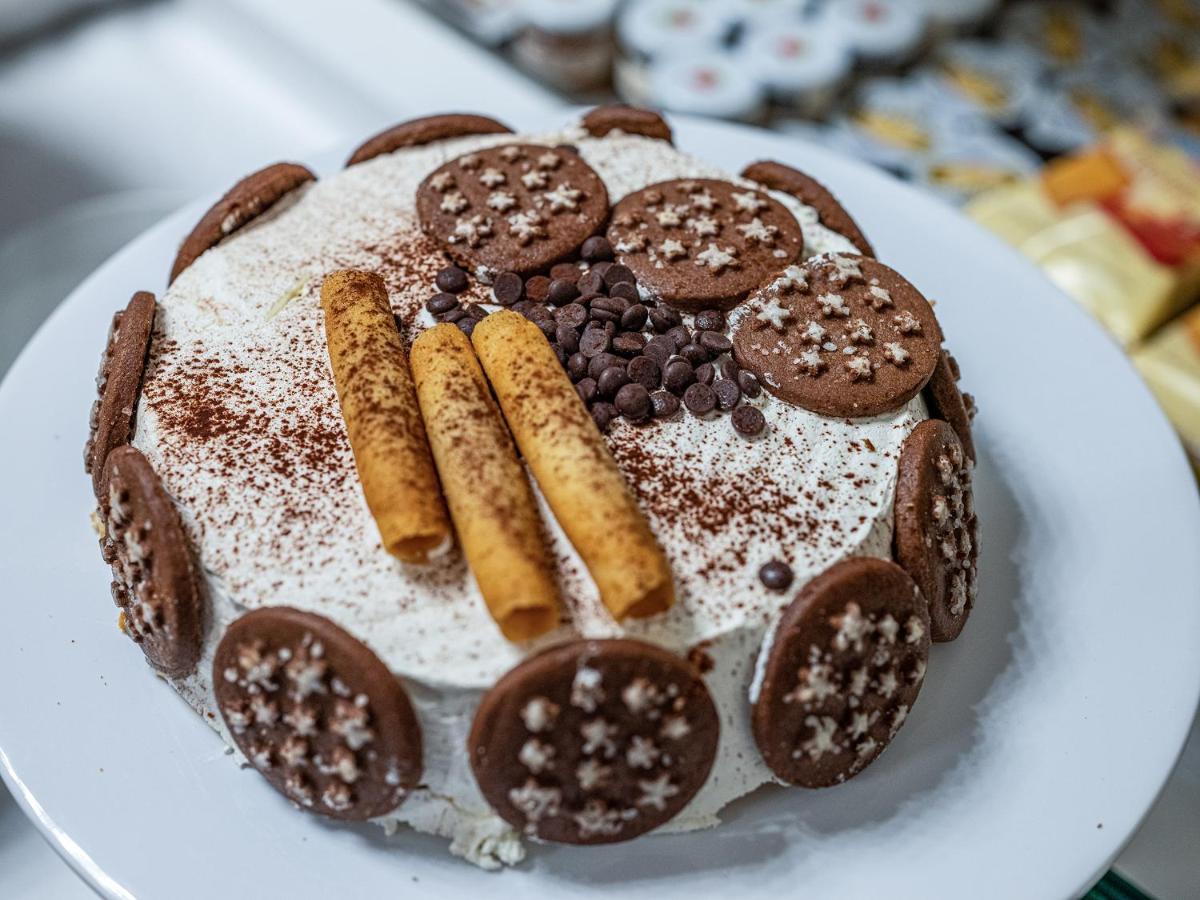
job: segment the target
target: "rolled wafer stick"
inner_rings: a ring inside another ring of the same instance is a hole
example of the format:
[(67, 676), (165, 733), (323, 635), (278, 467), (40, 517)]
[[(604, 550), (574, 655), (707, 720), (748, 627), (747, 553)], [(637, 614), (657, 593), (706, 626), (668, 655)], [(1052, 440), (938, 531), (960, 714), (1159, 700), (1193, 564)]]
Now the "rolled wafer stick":
[(589, 569), (603, 601), (615, 618), (650, 616), (668, 609), (674, 601), (674, 585), (666, 558), (595, 425), (539, 328), (515, 312), (504, 310), (491, 314), (475, 327), (471, 339), (517, 443), (555, 517)]
[(490, 612), (508, 640), (527, 640), (553, 629), (558, 621), (558, 592), (546, 550), (537, 503), (511, 437), (492, 396), (468, 337), (456, 325), (445, 323), (423, 332), (411, 347), (411, 364), (422, 414), (438, 472), (459, 542)]
[(342, 269), (329, 274), (322, 284), (321, 301), (325, 312), (327, 344), (336, 387), (366, 502), (377, 524), (384, 545), (388, 552), (405, 562), (425, 563), (434, 551), (450, 542), (450, 526), (420, 412), (408, 361), (382, 279), (373, 273)]

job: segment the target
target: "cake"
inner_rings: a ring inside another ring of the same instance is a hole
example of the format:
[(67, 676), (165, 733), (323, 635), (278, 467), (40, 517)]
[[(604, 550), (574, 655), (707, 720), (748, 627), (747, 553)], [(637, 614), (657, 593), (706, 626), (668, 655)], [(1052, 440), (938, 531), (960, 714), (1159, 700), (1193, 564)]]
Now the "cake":
[(736, 177), (674, 148), (668, 122), (649, 110), (603, 106), (556, 134), (517, 135), (488, 117), (447, 114), (404, 123), (369, 140), (339, 173), (321, 179), (289, 162), (250, 175), (219, 200), (182, 244), (162, 297), (140, 292), (115, 317), (103, 358), (86, 457), (122, 630), (238, 756), (302, 811), (445, 835), (452, 852), (488, 869), (521, 861), (529, 840), (592, 844), (715, 826), (725, 805), (767, 783), (831, 787), (862, 771), (896, 735), (924, 680), (931, 642), (955, 638), (975, 598), (976, 523), (971, 494), (973, 411), (928, 300), (876, 254), (849, 212), (814, 178), (778, 162), (757, 161)]

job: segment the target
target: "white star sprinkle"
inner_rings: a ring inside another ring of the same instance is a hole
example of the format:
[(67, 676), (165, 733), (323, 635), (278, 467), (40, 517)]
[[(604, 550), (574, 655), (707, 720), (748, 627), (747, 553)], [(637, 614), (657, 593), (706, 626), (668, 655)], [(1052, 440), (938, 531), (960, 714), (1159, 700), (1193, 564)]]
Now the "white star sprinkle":
[(714, 243), (709, 243), (707, 248), (696, 255), (696, 264), (705, 266), (717, 274), (726, 268), (739, 268), (736, 258), (736, 250), (731, 247), (723, 250)]

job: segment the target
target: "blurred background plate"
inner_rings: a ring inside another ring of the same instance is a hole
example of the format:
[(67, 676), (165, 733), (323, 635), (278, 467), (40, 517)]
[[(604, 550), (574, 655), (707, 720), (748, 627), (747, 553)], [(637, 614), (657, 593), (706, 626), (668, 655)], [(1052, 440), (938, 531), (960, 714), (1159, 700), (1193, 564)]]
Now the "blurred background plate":
[[(733, 126), (677, 120), (679, 145), (735, 170), (751, 159), (773, 156), (812, 172), (839, 193), (886, 258), (938, 302), (939, 317), (981, 406), (977, 491), (984, 531), (980, 603), (962, 640), (936, 649), (924, 695), (892, 750), (860, 778), (831, 792), (767, 790), (734, 806), (722, 828), (686, 836), (656, 837), (607, 849), (540, 848), (522, 869), (491, 877), (449, 856), (442, 841), (404, 831), (389, 840), (376, 830), (335, 827), (298, 814), (251, 773), (236, 769), (215, 737), (144, 664), (118, 631), (88, 519), (89, 492), (79, 463), (96, 362), (111, 310), (137, 288), (160, 290), (176, 243), (206, 204), (192, 204), (121, 251), (72, 295), (27, 348), (0, 389), (0, 419), (22, 437), (0, 446), (0, 578), (11, 598), (10, 625), (0, 635), (0, 761), (20, 803), (81, 874), (108, 896), (200, 897), (287, 893), (290, 897), (382, 894), (525, 895), (537, 891), (576, 895), (685, 896), (721, 884), (743, 896), (880, 896), (1062, 897), (1080, 893), (1100, 875), (1141, 820), (1174, 764), (1200, 693), (1200, 659), (1197, 655), (1200, 512), (1182, 452), (1163, 417), (1114, 344), (1029, 264), (940, 204), (866, 167), (792, 140)], [(492, 109), (527, 129), (561, 122)], [(356, 139), (314, 163), (330, 172)]]

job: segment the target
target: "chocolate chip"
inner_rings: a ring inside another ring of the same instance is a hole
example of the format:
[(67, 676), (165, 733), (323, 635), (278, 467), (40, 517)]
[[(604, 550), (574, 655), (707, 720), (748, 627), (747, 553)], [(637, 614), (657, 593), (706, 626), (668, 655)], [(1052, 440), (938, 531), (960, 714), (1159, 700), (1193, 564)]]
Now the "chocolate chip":
[(529, 318), (541, 330), (548, 340), (553, 341), (556, 336), (557, 324), (551, 315), (543, 313), (531, 315)]
[(602, 308), (589, 308), (589, 315), (595, 321), (607, 323), (615, 325), (615, 323), (618, 319), (619, 315), (601, 307)]
[(708, 361), (710, 357), (708, 351), (697, 343), (688, 343), (679, 349), (679, 355), (695, 366), (697, 366)]
[(630, 380), (643, 386), (649, 391), (655, 390), (661, 385), (661, 367), (655, 360), (642, 354), (632, 359), (628, 365), (626, 370)]
[(732, 343), (729, 338), (719, 332), (711, 331), (703, 331), (698, 333), (696, 341), (713, 356), (729, 352), (732, 348)]
[(472, 304), (466, 307), (469, 315), (473, 319), (480, 321), (488, 316), (488, 311), (482, 306), (478, 304)]
[(601, 261), (591, 265), (590, 270), (601, 277), (603, 279), (604, 275), (613, 264), (611, 261)]
[(752, 437), (762, 433), (766, 426), (766, 421), (764, 416), (758, 408), (747, 405), (743, 405), (734, 410), (732, 416), (732, 424), (738, 433), (748, 437)]
[(569, 326), (561, 324), (557, 326), (555, 333), (555, 341), (566, 353), (573, 354), (577, 352), (579, 347), (579, 335), (576, 329)]
[(620, 318), (629, 306), (628, 302), (620, 298), (616, 298), (605, 296), (601, 296), (593, 299), (590, 304), (589, 309), (594, 313), (600, 310), (613, 314), (614, 320)]
[(468, 317), (461, 319), (455, 323), (463, 333), (469, 337), (473, 332), (474, 328), (479, 320), (468, 316)]
[(504, 272), (497, 275), (493, 281), (492, 292), (497, 303), (503, 306), (510, 307), (522, 299), (525, 291), (525, 284), (519, 275), (511, 272)]
[(616, 297), (634, 302), (640, 302), (640, 294), (635, 284), (628, 282), (620, 282), (609, 289), (609, 296)]
[(668, 361), (677, 351), (673, 340), (665, 335), (657, 335), (649, 339), (642, 353), (656, 361), (660, 367), (665, 366)]
[(588, 366), (587, 375), (597, 380), (604, 370), (612, 366), (619, 366), (624, 365), (624, 361), (619, 357), (607, 352), (598, 355), (591, 360)]
[(673, 394), (667, 391), (662, 390), (653, 392), (650, 397), (653, 408), (655, 418), (664, 418), (673, 415), (678, 412), (680, 405), (679, 399)]
[(691, 385), (684, 391), (683, 402), (687, 409), (695, 415), (700, 416), (708, 414), (715, 408), (717, 401), (716, 395), (712, 388), (707, 385), (696, 383)]
[(588, 318), (588, 309), (577, 303), (570, 303), (556, 310), (555, 316), (557, 323), (561, 326), (566, 326), (572, 328), (580, 328), (585, 324)]
[(737, 381), (740, 389), (745, 396), (752, 399), (759, 397), (762, 391), (761, 385), (755, 375), (748, 371), (742, 370), (737, 373)]
[(450, 265), (440, 270), (436, 275), (435, 283), (440, 291), (457, 294), (467, 289), (469, 285), (469, 280), (466, 272), (457, 266)]
[(588, 372), (589, 360), (580, 353), (576, 352), (569, 357), (567, 364), (567, 369), (569, 377), (576, 382), (583, 378)]
[(649, 320), (654, 330), (658, 333), (666, 333), (675, 327), (681, 325), (682, 321), (680, 314), (675, 310), (669, 307), (657, 307), (649, 311)]
[(613, 339), (612, 346), (613, 350), (620, 355), (630, 357), (641, 355), (646, 343), (646, 337), (639, 332), (624, 332), (619, 334)]
[(589, 310), (592, 302), (598, 299), (607, 296), (601, 293), (594, 293), (583, 294), (574, 301), (575, 303), (580, 305)]
[(511, 308), (513, 311), (523, 316), (527, 316), (530, 311), (537, 305), (532, 301), (527, 299), (523, 299), (514, 304)]
[(741, 392), (735, 380), (721, 379), (712, 386), (717, 399), (718, 408), (724, 411), (733, 410), (741, 400)]
[(550, 283), (547, 296), (547, 301), (556, 306), (562, 306), (571, 302), (581, 295), (574, 281), (563, 278), (557, 278)]
[(621, 282), (636, 283), (636, 279), (633, 272), (629, 267), (619, 264), (614, 264), (606, 269), (603, 275), (605, 285), (611, 287)]
[(697, 382), (711, 386), (715, 379), (715, 369), (711, 363), (705, 362), (695, 367), (695, 374)]
[(580, 398), (585, 404), (589, 404), (596, 398), (598, 387), (594, 379), (585, 377), (578, 381), (575, 386), (577, 392)]
[(618, 410), (610, 403), (603, 401), (598, 401), (592, 405), (590, 412), (600, 431), (605, 433), (613, 420), (618, 416)]
[(613, 250), (609, 241), (604, 236), (594, 236), (587, 239), (581, 247), (581, 255), (584, 260), (590, 263), (612, 260), (613, 256)]
[[(777, 560), (771, 560), (762, 566), (759, 571), (759, 577), (764, 586), (773, 591), (785, 591), (792, 583), (794, 576), (792, 569), (784, 562)], [(745, 407), (751, 410), (752, 407)]]
[[(645, 306), (639, 303), (634, 303), (625, 310), (621, 316), (620, 323), (622, 328), (629, 331), (640, 331), (645, 326), (648, 316), (648, 312)], [(620, 287), (626, 283), (622, 283), (617, 286)]]
[(525, 285), (525, 294), (528, 299), (537, 302), (544, 302), (547, 296), (551, 280), (544, 276), (536, 275), (526, 280)]
[(579, 277), (576, 283), (579, 293), (583, 295), (603, 293), (605, 288), (603, 276), (592, 270)]
[(552, 282), (556, 280), (563, 279), (573, 282), (578, 278), (581, 272), (577, 264), (567, 262), (563, 262), (552, 266), (549, 273), (549, 276)]
[(691, 334), (687, 327), (680, 324), (669, 329), (666, 333), (674, 342), (677, 349), (680, 349), (691, 342)]
[(718, 370), (723, 378), (736, 380), (741, 370), (732, 358), (727, 357), (719, 361)]
[(667, 363), (663, 375), (663, 386), (669, 391), (676, 395), (684, 393), (687, 387), (695, 382), (695, 372), (690, 363), (682, 359), (674, 359)]
[(614, 403), (620, 413), (632, 422), (639, 423), (647, 421), (653, 416), (653, 407), (649, 392), (643, 385), (636, 383), (631, 383), (623, 385), (616, 394)]
[(694, 322), (696, 328), (700, 330), (715, 331), (723, 331), (726, 323), (724, 313), (719, 310), (704, 310), (697, 313)]
[(434, 315), (442, 315), (458, 307), (459, 301), (454, 295), (442, 292), (435, 295), (427, 301), (425, 305), (427, 310)]
[(447, 322), (454, 323), (465, 318), (469, 315), (466, 310), (460, 307), (456, 307), (440, 317), (442, 322)]
[(610, 366), (603, 371), (597, 381), (598, 392), (602, 397), (611, 398), (624, 386), (629, 383), (629, 378), (624, 367), (620, 366)]
[(580, 340), (580, 352), (586, 357), (591, 358), (609, 350), (611, 339), (606, 331), (598, 329), (592, 329), (584, 332)]

